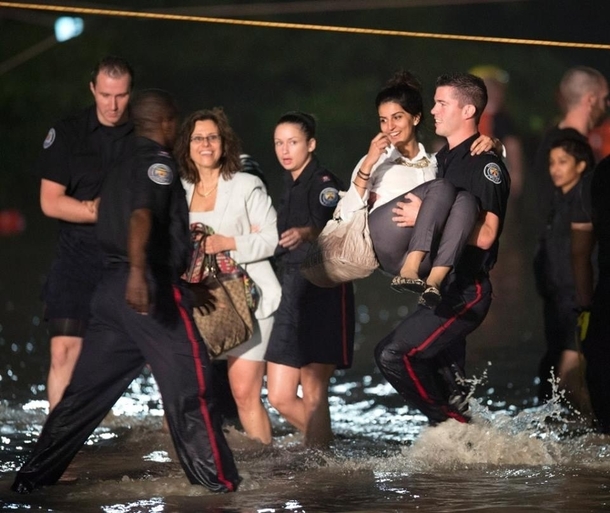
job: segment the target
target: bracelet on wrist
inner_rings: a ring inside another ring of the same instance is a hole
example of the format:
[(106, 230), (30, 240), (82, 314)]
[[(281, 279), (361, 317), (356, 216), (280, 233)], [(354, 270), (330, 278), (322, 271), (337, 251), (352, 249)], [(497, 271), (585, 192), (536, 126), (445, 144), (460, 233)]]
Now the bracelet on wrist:
[(362, 189), (366, 189), (366, 187), (358, 184), (354, 181), (351, 182), (357, 187)]

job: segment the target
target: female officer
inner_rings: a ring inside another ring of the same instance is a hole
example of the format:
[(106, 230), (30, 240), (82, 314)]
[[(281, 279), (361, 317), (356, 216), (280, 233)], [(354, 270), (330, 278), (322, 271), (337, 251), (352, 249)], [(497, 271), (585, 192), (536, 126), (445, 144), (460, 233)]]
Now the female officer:
[[(332, 215), (339, 198), (338, 191), (342, 186), (340, 180), (321, 165), (314, 154), (316, 143), (315, 135), (316, 123), (311, 115), (300, 112), (288, 112), (280, 118), (275, 128), (274, 139), (276, 155), (282, 167), (286, 170), (284, 187), (278, 211), (279, 244), (276, 250), (282, 287), (282, 297), (265, 357), (267, 361), (268, 397), (271, 404), (295, 427), (303, 433), (305, 446), (326, 446), (332, 439), (328, 394), (329, 381), (335, 370), (349, 368), (352, 362), (355, 324), (353, 288), (351, 282), (332, 288), (321, 288), (312, 284), (301, 275), (299, 268), (310, 246)], [(302, 398), (297, 395), (299, 384), (302, 389)]]

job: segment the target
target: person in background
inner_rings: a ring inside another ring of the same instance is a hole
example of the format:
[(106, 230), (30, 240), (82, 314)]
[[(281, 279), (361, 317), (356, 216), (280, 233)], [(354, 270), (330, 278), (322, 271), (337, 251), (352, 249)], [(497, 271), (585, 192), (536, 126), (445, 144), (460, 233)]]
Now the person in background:
[(55, 483), (94, 430), (144, 367), (148, 363), (162, 395), (165, 413), (178, 458), (190, 483), (202, 485), (217, 493), (235, 491), (240, 481), (231, 451), (222, 432), (221, 419), (215, 408), (207, 350), (195, 326), (186, 285), (180, 278), (188, 264), (190, 253), (187, 206), (175, 163), (170, 153), (176, 137), (178, 117), (175, 101), (169, 93), (156, 89), (143, 91), (133, 100), (132, 115), (136, 135), (125, 156), (108, 173), (101, 192), (97, 231), (104, 258), (104, 268), (92, 302), (92, 315), (72, 378), (61, 400), (49, 415), (31, 455), (18, 472), (12, 487), (17, 493), (28, 493), (36, 488)]
[(588, 137), (589, 143), (591, 146), (597, 163), (610, 154), (610, 118), (606, 116), (602, 122), (591, 130)]
[[(580, 310), (579, 315), (581, 337), (583, 341), (582, 347), (586, 362), (586, 381), (595, 418), (595, 428), (602, 433), (610, 433), (610, 357), (610, 203), (608, 199), (610, 192), (610, 156), (606, 156), (596, 167), (590, 181), (590, 189), (583, 185), (589, 193), (593, 232), (581, 231), (580, 250), (582, 257), (574, 262), (576, 272), (580, 266), (580, 277), (587, 282), (583, 288), (585, 292), (578, 298)], [(593, 286), (590, 277), (590, 265), (586, 258), (592, 254), (597, 241), (598, 257), (598, 277), (593, 294), (589, 297), (586, 292)]]
[(536, 152), (531, 175), (533, 180), (537, 213), (534, 226), (539, 234), (546, 220), (546, 208), (551, 202), (551, 197), (554, 189), (548, 171), (548, 158), (550, 148), (554, 141), (567, 138), (576, 139), (588, 144), (588, 136), (591, 130), (602, 122), (605, 117), (609, 92), (607, 80), (598, 70), (585, 66), (576, 66), (567, 70), (560, 81), (559, 88), (559, 101), (563, 114), (561, 120), (544, 134)]
[(259, 178), (263, 183), (266, 188), (268, 188), (268, 183), (266, 178), (260, 166), (256, 160), (252, 156), (248, 154), (243, 153), (239, 155), (242, 167), (242, 171), (253, 175)]
[[(383, 375), (402, 396), (409, 405), (418, 409), (427, 416), (432, 426), (451, 418), (461, 422), (469, 422), (468, 395), (464, 382), (465, 338), (483, 322), (491, 305), (492, 293), (489, 271), (495, 264), (508, 201), (510, 178), (504, 164), (495, 154), (487, 152), (477, 156), (470, 155), (472, 144), (478, 137), (478, 122), (487, 102), (486, 88), (482, 79), (466, 73), (454, 73), (438, 77), (432, 112), (437, 135), (445, 137), (448, 143), (437, 153), (438, 176), (450, 182), (459, 190), (467, 190), (479, 201), (480, 213), (468, 244), (452, 272), (442, 285), (442, 300), (434, 310), (420, 306), (406, 317), (394, 330), (380, 341), (375, 349), (375, 360)], [(409, 202), (402, 202), (397, 209), (397, 219), (406, 226), (413, 226), (421, 204), (414, 198)]]
[(278, 212), (279, 243), (275, 253), (280, 270), (282, 297), (265, 357), (268, 363), (268, 398), (271, 404), (292, 425), (304, 434), (305, 446), (326, 447), (333, 439), (328, 398), (329, 382), (335, 370), (348, 368), (352, 365), (355, 325), (354, 297), (352, 283), (345, 283), (332, 288), (319, 288), (300, 275), (300, 267), (310, 246), (332, 215), (337, 204), (342, 183), (338, 178), (322, 166), (315, 155), (316, 143), (316, 122), (312, 115), (301, 112), (289, 112), (281, 116), (275, 127), (274, 140), (276, 156), (285, 173), (285, 181)]
[(75, 115), (63, 119), (50, 129), (43, 143), (43, 151), (37, 163), (41, 179), (40, 204), (45, 216), (59, 220), (59, 234), (56, 254), (42, 292), (50, 341), (50, 366), (47, 383), (47, 390), (50, 412), (56, 406), (69, 382), (80, 351), (90, 312), (91, 297), (101, 274), (102, 256), (95, 234), (98, 200), (103, 180), (109, 168), (120, 159), (133, 133), (133, 127), (129, 119), (128, 103), (133, 87), (133, 69), (127, 61), (119, 57), (107, 56), (100, 60), (92, 71), (89, 86), (95, 104)]
[(582, 187), (581, 176), (592, 169), (591, 154), (588, 144), (576, 139), (559, 139), (552, 144), (549, 156), (549, 172), (555, 188), (546, 226), (540, 237), (534, 261), (534, 267), (537, 289), (544, 301), (544, 327), (546, 343), (546, 351), (539, 365), (539, 373), (540, 383), (538, 395), (540, 401), (546, 401), (551, 397), (552, 389), (551, 381), (553, 374), (558, 377), (560, 387), (567, 391), (567, 399), (583, 412), (588, 402), (581, 389), (579, 349), (576, 338), (577, 308), (571, 252), (571, 223), (573, 210), (581, 209)]
[(243, 267), (256, 285), (261, 295), (256, 311), (256, 331), (250, 340), (226, 353), (229, 383), (241, 424), (248, 437), (269, 445), (272, 440), (271, 426), (268, 414), (262, 402), (261, 393), (266, 366), (264, 357), (274, 321), (274, 314), (279, 305), (281, 291), (279, 283), (269, 261), (278, 242), (276, 213), (262, 180), (250, 173), (243, 172), (239, 140), (222, 108), (211, 109), (196, 111), (187, 118), (180, 131), (175, 151), (187, 197), (190, 224), (201, 223), (213, 228), (214, 234), (205, 238), (205, 254), (215, 254), (228, 251), (237, 264)]

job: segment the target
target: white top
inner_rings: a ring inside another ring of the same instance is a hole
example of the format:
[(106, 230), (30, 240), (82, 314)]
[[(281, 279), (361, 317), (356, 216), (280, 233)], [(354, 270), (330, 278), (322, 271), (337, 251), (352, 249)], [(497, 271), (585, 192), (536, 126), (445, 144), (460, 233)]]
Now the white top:
[(217, 216), (215, 211), (208, 211), (204, 212), (189, 212), (189, 224), (197, 223), (201, 223), (211, 227), (216, 231), (215, 227), (218, 223)]
[[(236, 238), (236, 250), (230, 252), (231, 257), (246, 270), (260, 291), (260, 300), (255, 315), (257, 319), (263, 319), (271, 316), (278, 308), (281, 296), (281, 287), (268, 259), (273, 255), (278, 242), (277, 215), (263, 182), (257, 177), (244, 172), (238, 172), (229, 180), (219, 178), (214, 210), (206, 212), (190, 212), (189, 218), (191, 222), (201, 221), (213, 228), (215, 233)], [(194, 184), (183, 181), (189, 207), (194, 191)]]
[(406, 158), (393, 146), (389, 147), (372, 168), (370, 178), (367, 183), (367, 187), (362, 197), (353, 183), (360, 168), (366, 156), (362, 157), (356, 166), (352, 174), (350, 186), (341, 201), (340, 208), (341, 219), (349, 219), (352, 213), (367, 206), (370, 200), (372, 211), (395, 198), (401, 194), (405, 194), (425, 182), (435, 179), (437, 175), (437, 161), (433, 154), (427, 153), (423, 145), (419, 143), (419, 153), (412, 159)]

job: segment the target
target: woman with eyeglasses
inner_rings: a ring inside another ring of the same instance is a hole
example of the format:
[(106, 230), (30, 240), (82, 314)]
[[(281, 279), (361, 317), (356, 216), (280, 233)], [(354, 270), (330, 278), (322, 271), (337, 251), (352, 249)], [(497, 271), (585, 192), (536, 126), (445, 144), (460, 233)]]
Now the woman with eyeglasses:
[(284, 187), (278, 211), (279, 244), (276, 253), (282, 284), (282, 297), (266, 354), (268, 398), (270, 402), (290, 424), (304, 434), (304, 445), (312, 447), (325, 447), (333, 440), (328, 398), (329, 382), (335, 370), (348, 368), (352, 365), (355, 324), (353, 287), (351, 283), (345, 283), (333, 288), (320, 288), (306, 280), (300, 273), (300, 267), (311, 244), (331, 217), (339, 199), (338, 191), (343, 187), (341, 181), (321, 165), (314, 153), (316, 146), (316, 122), (311, 115), (300, 112), (288, 112), (280, 118), (274, 131), (274, 142), (277, 159), (285, 172)]
[(278, 242), (276, 211), (261, 179), (242, 171), (239, 140), (222, 108), (195, 111), (183, 123), (174, 151), (186, 192), (190, 215), (190, 223), (201, 223), (213, 229), (214, 234), (206, 237), (204, 250), (207, 255), (228, 251), (236, 262), (245, 269), (259, 290), (260, 298), (256, 311), (255, 333), (250, 340), (226, 353), (229, 381), (241, 424), (247, 436), (266, 444), (272, 443), (271, 426), (268, 414), (261, 400), (261, 392), (266, 366), (264, 356), (273, 324), (275, 312), (280, 302), (281, 288), (269, 260)]

